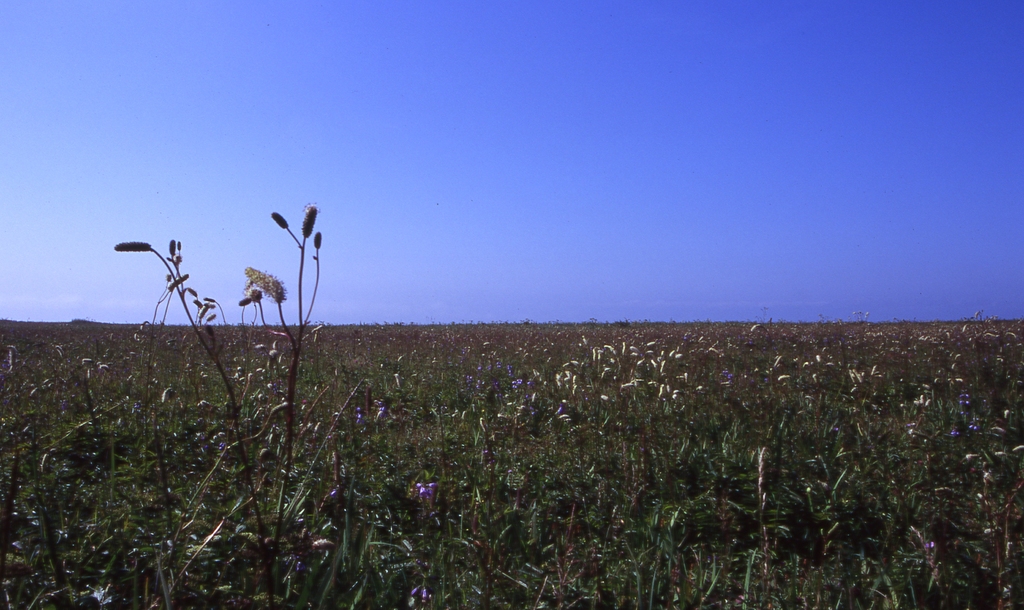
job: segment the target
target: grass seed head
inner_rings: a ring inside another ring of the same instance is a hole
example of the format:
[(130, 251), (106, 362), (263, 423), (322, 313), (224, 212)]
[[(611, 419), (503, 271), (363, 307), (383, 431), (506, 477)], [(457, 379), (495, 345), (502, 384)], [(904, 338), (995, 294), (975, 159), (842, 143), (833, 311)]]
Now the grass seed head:
[(283, 229), (288, 229), (288, 224), (284, 217), (275, 211), (271, 216), (274, 221)]
[(320, 232), (317, 232), (314, 237), (314, 245), (315, 249), (319, 250), (321, 248), (322, 240), (322, 236)]

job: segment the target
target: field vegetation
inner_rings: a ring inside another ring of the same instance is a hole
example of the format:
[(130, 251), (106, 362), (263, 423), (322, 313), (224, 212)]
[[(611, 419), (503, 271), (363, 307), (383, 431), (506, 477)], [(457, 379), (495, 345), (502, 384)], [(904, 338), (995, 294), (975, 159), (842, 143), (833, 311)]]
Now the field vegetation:
[(0, 323), (0, 577), (5, 607), (18, 608), (292, 607), (297, 608), (1010, 608), (1024, 604), (1021, 546), (1024, 474), (1024, 322), (976, 320), (953, 323), (681, 324), (531, 324), (308, 327), (291, 398), (292, 351), (288, 336), (261, 326), (216, 326), (203, 344), (189, 326)]

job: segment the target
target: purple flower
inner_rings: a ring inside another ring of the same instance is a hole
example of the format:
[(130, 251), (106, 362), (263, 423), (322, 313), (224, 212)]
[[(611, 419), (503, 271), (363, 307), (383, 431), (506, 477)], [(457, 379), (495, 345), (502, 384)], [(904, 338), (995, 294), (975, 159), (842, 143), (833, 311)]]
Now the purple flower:
[(432, 589), (425, 586), (418, 586), (412, 590), (411, 595), (414, 602), (427, 603), (432, 599)]
[(417, 497), (421, 500), (427, 502), (432, 505), (435, 502), (437, 486), (436, 482), (432, 482), (427, 484), (421, 483), (416, 483), (415, 488)]

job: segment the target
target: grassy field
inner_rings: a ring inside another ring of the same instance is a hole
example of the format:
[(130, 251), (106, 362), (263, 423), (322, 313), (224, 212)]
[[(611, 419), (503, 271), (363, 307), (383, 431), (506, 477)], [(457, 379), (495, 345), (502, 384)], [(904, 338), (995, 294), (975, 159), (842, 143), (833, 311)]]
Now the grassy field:
[(261, 328), (216, 326), (216, 350), (238, 403), (231, 409), (226, 384), (190, 327), (0, 323), (0, 578), (9, 608), (295, 607), (336, 608), (1006, 608), (1024, 605), (1022, 545), (1024, 502), (1024, 322), (987, 320), (950, 323), (495, 325), (322, 327), (308, 332), (292, 410), (286, 409), (289, 343)]

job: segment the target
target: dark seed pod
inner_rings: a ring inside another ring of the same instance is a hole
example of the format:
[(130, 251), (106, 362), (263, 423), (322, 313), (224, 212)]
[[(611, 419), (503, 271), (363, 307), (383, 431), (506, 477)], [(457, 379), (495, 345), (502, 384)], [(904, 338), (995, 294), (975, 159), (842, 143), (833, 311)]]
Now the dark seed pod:
[(177, 244), (177, 250), (180, 254), (181, 248), (182, 250), (182, 245), (180, 241), (178, 241)]
[(274, 212), (271, 216), (274, 221), (283, 229), (288, 229), (288, 224), (286, 220), (278, 213)]
[(116, 245), (114, 249), (118, 252), (147, 252), (152, 250), (152, 246), (145, 242), (123, 242)]
[(168, 292), (170, 292), (176, 289), (182, 284), (189, 279), (189, 274), (184, 274), (178, 278), (173, 281), (167, 288)]
[(170, 256), (174, 256), (176, 252), (176, 241), (172, 239), (170, 242), (169, 246), (169, 250)]
[(305, 214), (302, 227), (302, 237), (307, 239), (311, 236), (318, 212), (317, 206), (311, 204), (306, 206), (305, 210)]
[(252, 303), (252, 299), (248, 297), (246, 297), (239, 301), (239, 306), (244, 307)]
[(322, 241), (322, 237), (321, 232), (317, 232), (314, 237), (314, 245), (315, 249), (319, 250), (321, 246)]

